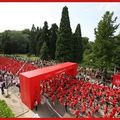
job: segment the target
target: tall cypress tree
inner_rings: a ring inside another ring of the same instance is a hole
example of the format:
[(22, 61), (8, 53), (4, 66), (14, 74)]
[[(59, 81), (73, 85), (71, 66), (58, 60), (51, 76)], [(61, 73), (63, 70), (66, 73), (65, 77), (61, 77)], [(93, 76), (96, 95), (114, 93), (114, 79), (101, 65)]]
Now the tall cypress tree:
[(72, 48), (73, 50), (72, 43), (72, 33), (70, 23), (69, 17), (68, 8), (65, 6), (62, 11), (62, 15), (61, 19), (60, 26), (58, 33), (58, 38), (56, 44), (56, 60), (63, 61), (72, 61), (73, 56), (72, 51), (73, 51)]
[[(42, 40), (44, 44), (42, 46), (41, 50), (40, 50), (40, 57), (42, 53), (42, 56), (50, 56), (50, 52), (49, 51), (50, 50), (50, 41), (49, 41), (49, 30), (48, 30), (48, 24), (47, 21), (44, 22), (44, 26), (43, 25), (42, 36), (41, 37), (42, 37)], [(47, 49), (46, 51), (45, 49)], [(45, 51), (44, 53), (43, 51)], [(44, 57), (42, 59), (44, 59)], [(46, 59), (47, 57), (45, 57)], [(47, 52), (46, 52), (47, 51)], [(43, 52), (43, 53), (42, 52)], [(45, 55), (44, 55), (45, 54)]]
[(39, 30), (36, 35), (37, 44), (36, 47), (36, 53), (38, 57), (40, 55), (40, 51), (43, 44), (42, 33), (42, 29), (40, 27)]
[(81, 28), (79, 23), (76, 28), (75, 33), (73, 35), (73, 43), (74, 47), (73, 52), (73, 58), (75, 58), (74, 62), (75, 61), (76, 62), (80, 62), (82, 60), (83, 54), (83, 47), (81, 33)]
[(49, 48), (50, 46), (49, 52), (50, 50), (50, 57), (53, 59), (55, 59), (55, 56), (56, 44), (57, 39), (58, 27), (56, 24), (52, 24), (52, 25), (50, 29), (50, 36), (49, 34), (50, 40), (50, 45)]
[(30, 33), (30, 49), (29, 47), (30, 51), (29, 49), (30, 53), (37, 55), (36, 54), (36, 38), (35, 40), (36, 36), (36, 29), (33, 23)]
[(48, 49), (50, 44), (49, 41), (49, 35), (48, 24), (46, 20), (44, 23), (42, 34), (43, 43), (44, 42), (46, 42)]

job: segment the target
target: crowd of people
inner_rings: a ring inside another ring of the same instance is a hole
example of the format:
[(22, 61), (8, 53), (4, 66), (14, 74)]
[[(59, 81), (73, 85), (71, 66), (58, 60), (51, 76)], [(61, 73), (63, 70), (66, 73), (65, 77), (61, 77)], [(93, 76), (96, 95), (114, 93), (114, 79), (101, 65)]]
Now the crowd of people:
[(23, 58), (19, 58), (15, 56), (11, 56), (5, 57), (6, 56), (1, 56), (0, 59), (0, 83), (1, 93), (4, 94), (4, 89), (10, 87), (8, 86), (16, 85), (20, 90), (20, 85), (19, 76), (18, 78), (19, 73), (28, 71), (33, 70), (38, 68), (42, 68), (43, 67), (52, 65), (57, 64), (53, 61), (48, 61), (42, 60), (38, 59), (40, 60), (35, 60), (35, 61)]
[(96, 70), (92, 68), (84, 67), (78, 67), (78, 74), (80, 77), (78, 78), (84, 78), (85, 81), (86, 79), (86, 81), (90, 79), (95, 79), (97, 83), (98, 82), (99, 84), (103, 84), (106, 85), (106, 83), (107, 83), (111, 84), (112, 82), (112, 76), (109, 75), (106, 69), (96, 69)]
[(74, 113), (77, 118), (82, 117), (86, 117), (90, 118), (95, 117), (112, 118), (117, 117), (120, 115), (120, 89), (113, 89), (110, 87), (105, 86), (103, 85), (99, 85), (95, 83), (86, 82), (82, 79), (79, 80), (70, 76), (65, 75), (67, 74), (64, 74), (56, 76), (55, 77), (50, 79), (46, 81), (42, 81), (41, 88), (42, 86), (42, 95), (46, 95), (50, 98), (53, 103), (55, 103), (56, 100), (60, 102), (59, 103), (65, 106), (66, 111), (68, 111), (68, 108)]
[[(19, 61), (15, 59), (4, 57), (0, 57), (0, 64), (1, 62), (0, 66), (0, 70), (6, 71), (15, 75), (18, 71), (20, 72), (24, 72), (36, 69), (37, 67), (30, 64), (26, 62)], [(19, 71), (22, 66), (24, 67), (21, 69), (21, 71)]]
[[(70, 112), (74, 114), (77, 118), (82, 117), (86, 117), (90, 118), (95, 117), (100, 117), (107, 118), (120, 117), (120, 89), (114, 89), (111, 87), (104, 84), (91, 83), (90, 79), (92, 78), (96, 79), (98, 78), (100, 79), (105, 78), (104, 72), (96, 71), (92, 69), (89, 68), (89, 69), (81, 67), (78, 70), (79, 79), (75, 78), (76, 77), (69, 76), (64, 73), (56, 76), (46, 81), (42, 81), (41, 86), (41, 94), (43, 95), (47, 95), (53, 103), (54, 104), (56, 100), (61, 104), (65, 106), (65, 108), (66, 112)], [(0, 87), (3, 95), (4, 93), (4, 88), (8, 88), (10, 86), (15, 84), (16, 86), (20, 87), (19, 85), (19, 81), (18, 74), (21, 72), (29, 71), (34, 69), (52, 65), (56, 64), (56, 62), (54, 61), (49, 61), (41, 60), (39, 59), (34, 61), (26, 60), (21, 60), (21, 61), (14, 57), (15, 58), (9, 58), (2, 56), (4, 57), (0, 57)]]

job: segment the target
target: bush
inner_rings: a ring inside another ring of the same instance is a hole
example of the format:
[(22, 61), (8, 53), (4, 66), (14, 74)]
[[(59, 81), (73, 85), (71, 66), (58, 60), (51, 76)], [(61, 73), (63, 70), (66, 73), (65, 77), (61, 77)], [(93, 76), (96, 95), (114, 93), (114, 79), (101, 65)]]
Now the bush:
[(33, 54), (29, 53), (28, 52), (27, 57), (31, 57), (32, 55)]
[(11, 110), (7, 105), (4, 100), (0, 100), (0, 118), (11, 118), (15, 117)]

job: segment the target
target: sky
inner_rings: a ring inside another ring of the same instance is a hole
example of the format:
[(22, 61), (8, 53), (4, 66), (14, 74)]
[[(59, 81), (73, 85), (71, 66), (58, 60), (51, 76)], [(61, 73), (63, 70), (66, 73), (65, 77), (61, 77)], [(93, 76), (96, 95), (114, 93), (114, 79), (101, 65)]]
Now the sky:
[[(114, 17), (118, 16), (117, 23), (118, 25), (120, 22), (120, 3), (76, 3), (69, 3), (65, 2), (61, 3), (57, 2), (58, 3), (53, 2), (49, 3), (42, 3), (38, 2), (40, 3), (0, 3), (0, 32), (2, 32), (5, 30), (20, 30), (27, 29), (27, 28), (31, 29), (32, 24), (35, 24), (35, 26), (43, 27), (44, 21), (47, 21), (48, 23), (49, 29), (51, 26), (51, 24), (56, 23), (59, 27), (60, 23), (62, 8), (65, 6), (67, 6), (69, 11), (70, 25), (71, 23), (72, 32), (74, 32), (76, 27), (79, 22), (81, 26), (82, 35), (83, 37), (85, 36), (89, 38), (91, 42), (95, 40), (94, 32), (94, 28), (96, 28), (99, 22), (106, 11), (113, 11), (114, 13)], [(120, 26), (116, 32), (116, 34), (120, 33)]]

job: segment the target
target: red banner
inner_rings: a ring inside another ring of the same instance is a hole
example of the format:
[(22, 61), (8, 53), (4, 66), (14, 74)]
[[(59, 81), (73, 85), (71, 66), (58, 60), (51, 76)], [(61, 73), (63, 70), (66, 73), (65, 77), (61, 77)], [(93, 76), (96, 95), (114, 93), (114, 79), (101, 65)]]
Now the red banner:
[(120, 2), (120, 0), (0, 0), (0, 2)]

